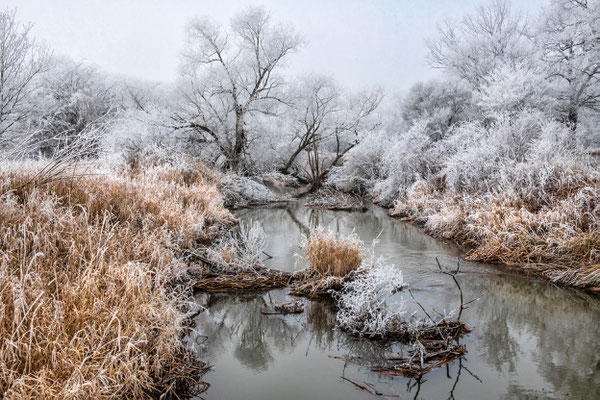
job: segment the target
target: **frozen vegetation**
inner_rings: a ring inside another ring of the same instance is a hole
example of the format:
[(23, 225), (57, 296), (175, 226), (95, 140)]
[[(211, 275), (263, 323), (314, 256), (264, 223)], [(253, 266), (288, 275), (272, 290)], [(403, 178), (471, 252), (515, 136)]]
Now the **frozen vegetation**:
[(254, 205), (260, 205), (277, 202), (282, 202), (291, 200), (291, 195), (277, 193), (272, 190), (263, 183), (258, 181), (259, 177), (253, 178), (230, 172), (224, 175), (221, 181), (221, 189), (225, 197), (225, 203), (228, 207), (235, 208), (246, 207)]
[(597, 160), (589, 156), (598, 142), (597, 113), (600, 95), (598, 62), (600, 50), (591, 33), (598, 29), (600, 5), (597, 1), (553, 1), (534, 24), (513, 13), (507, 2), (495, 1), (460, 22), (441, 27), (439, 37), (430, 41), (430, 62), (445, 73), (444, 80), (416, 84), (399, 103), (397, 117), (382, 129), (369, 135), (346, 154), (343, 164), (332, 169), (328, 183), (342, 190), (366, 194), (375, 202), (391, 209), (391, 214), (418, 222), (433, 235), (453, 240), (467, 248), (469, 259), (502, 262), (535, 271), (557, 283), (595, 290), (599, 288), (600, 208), (598, 201), (600, 178)]
[[(352, 336), (388, 342), (404, 343), (411, 349), (407, 352), (401, 351), (390, 359), (382, 358), (371, 369), (383, 374), (413, 377), (421, 376), (430, 370), (451, 362), (465, 353), (465, 346), (460, 344), (459, 339), (471, 331), (460, 319), (464, 306), (462, 289), (455, 277), (459, 270), (448, 271), (439, 265), (440, 273), (451, 276), (456, 284), (460, 301), (458, 313), (452, 312), (440, 316), (436, 320), (431, 316), (435, 311), (427, 311), (414, 297), (404, 280), (400, 269), (375, 256), (376, 240), (368, 251), (355, 234), (345, 236), (330, 231), (326, 232), (318, 229), (311, 232), (304, 244), (307, 268), (293, 274), (292, 279), (296, 281), (290, 294), (328, 302), (336, 312), (336, 322), (338, 327)], [(409, 312), (405, 302), (407, 292), (420, 308), (422, 312)], [(366, 361), (358, 359), (345, 359), (361, 364)]]
[[(386, 307), (387, 295), (404, 287), (400, 273), (375, 261), (365, 266), (365, 251), (357, 237), (316, 231), (305, 243), (310, 268), (298, 274), (277, 274), (262, 267), (266, 237), (258, 222), (233, 228), (235, 221), (228, 209), (285, 201), (310, 190), (308, 205), (318, 208), (362, 209), (366, 199), (389, 209), (391, 215), (421, 224), (430, 235), (454, 241), (465, 248), (467, 259), (504, 263), (534, 272), (559, 284), (600, 291), (600, 175), (598, 164), (600, 109), (600, 0), (550, 0), (533, 20), (515, 13), (506, 0), (494, 0), (463, 18), (440, 26), (438, 34), (428, 41), (428, 63), (441, 71), (438, 79), (416, 83), (407, 93), (384, 96), (383, 88), (346, 89), (331, 76), (316, 72), (294, 77), (285, 67), (300, 55), (305, 41), (294, 27), (275, 22), (267, 10), (254, 6), (238, 12), (228, 25), (219, 25), (207, 17), (193, 17), (186, 27), (179, 72), (172, 84), (154, 83), (108, 74), (87, 63), (58, 56), (33, 38), (31, 25), (20, 23), (17, 11), (0, 9), (0, 337), (9, 338), (0, 343), (0, 392), (11, 398), (48, 398), (155, 397), (187, 390), (204, 369), (182, 340), (192, 307), (192, 280), (203, 278), (204, 290), (265, 290), (297, 284), (293, 292), (312, 298), (338, 297), (338, 324), (349, 332), (370, 336), (398, 327), (404, 309)], [(452, 325), (453, 335), (464, 333), (461, 325)]]
[(403, 289), (405, 285), (400, 270), (393, 266), (383, 264), (382, 260), (377, 260), (371, 264), (360, 268), (352, 280), (344, 284), (337, 299), (339, 310), (336, 318), (340, 327), (344, 329), (360, 335), (369, 337), (380, 336), (385, 336), (386, 333), (395, 331), (407, 318), (407, 313), (403, 303), (394, 302), (390, 300), (396, 292)]
[(255, 221), (248, 225), (242, 222), (238, 226), (235, 230), (227, 232), (212, 246), (207, 250), (208, 256), (216, 265), (217, 268), (225, 272), (253, 271), (255, 267), (263, 266), (261, 260), (265, 257), (264, 250), (267, 244), (267, 240), (265, 232), (259, 222)]
[(0, 391), (9, 398), (97, 398), (118, 395), (124, 398), (134, 398), (178, 391), (199, 390), (195, 383), (205, 368), (182, 341), (188, 318), (197, 308), (193, 303), (187, 263), (180, 257), (183, 251), (197, 247), (197, 243), (214, 240), (235, 221), (225, 208), (210, 170), (202, 167), (185, 171), (166, 165), (143, 161), (134, 169), (127, 167), (99, 170), (90, 166), (60, 171), (55, 163), (3, 162), (0, 172), (0, 300), (0, 333), (4, 339), (0, 344)]

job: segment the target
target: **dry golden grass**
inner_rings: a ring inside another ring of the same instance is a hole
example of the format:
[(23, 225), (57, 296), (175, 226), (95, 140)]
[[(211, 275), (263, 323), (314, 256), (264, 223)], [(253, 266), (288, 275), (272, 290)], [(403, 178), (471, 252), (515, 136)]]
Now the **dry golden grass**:
[(310, 267), (321, 275), (326, 276), (344, 277), (349, 273), (359, 268), (362, 262), (364, 254), (364, 247), (362, 241), (354, 234), (348, 236), (344, 236), (331, 232), (326, 233), (320, 230), (315, 230), (309, 236), (305, 244), (306, 256)]
[(198, 168), (195, 174), (162, 165), (145, 166), (110, 174), (57, 180), (41, 185), (36, 179), (37, 168), (13, 165), (4, 166), (0, 172), (0, 338), (0, 392), (7, 398), (56, 399), (121, 398), (145, 398), (184, 388), (198, 378), (197, 358), (184, 346), (183, 337), (187, 314), (190, 310), (190, 291), (177, 283), (185, 272), (185, 264), (178, 259), (178, 250), (192, 247), (199, 242), (212, 240), (233, 218), (223, 206), (212, 175)]

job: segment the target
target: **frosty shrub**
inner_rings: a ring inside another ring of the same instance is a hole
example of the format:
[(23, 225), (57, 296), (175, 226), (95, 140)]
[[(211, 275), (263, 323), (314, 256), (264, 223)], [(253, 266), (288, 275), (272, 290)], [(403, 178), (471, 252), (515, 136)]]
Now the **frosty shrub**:
[(326, 182), (332, 185), (339, 190), (349, 192), (367, 193), (372, 189), (376, 182), (384, 177), (384, 171), (382, 167), (382, 156), (384, 152), (393, 142), (390, 137), (381, 132), (377, 132), (367, 136), (346, 154), (344, 163), (340, 166), (333, 166)]
[(242, 221), (236, 230), (227, 232), (216, 244), (215, 246), (208, 249), (208, 256), (215, 264), (215, 266), (223, 272), (251, 271), (256, 267), (261, 266), (261, 260), (264, 254), (263, 252), (267, 245), (268, 241), (262, 225), (257, 221), (250, 221), (250, 223), (246, 223)]
[(180, 145), (184, 139), (165, 127), (169, 122), (165, 111), (150, 107), (147, 111), (127, 110), (121, 113), (111, 121), (108, 131), (104, 136), (102, 146), (105, 152), (106, 161), (114, 163), (124, 159), (128, 160), (133, 158), (147, 156), (158, 156), (162, 159), (176, 155), (183, 156), (183, 152)]
[(388, 332), (397, 331), (400, 324), (406, 313), (403, 301), (399, 303), (390, 303), (390, 297), (405, 286), (401, 271), (390, 265), (384, 265), (380, 258), (367, 265), (363, 266), (357, 270), (352, 280), (345, 283), (341, 291), (337, 296), (337, 304), (339, 308), (337, 315), (337, 322), (342, 329), (358, 335), (371, 337), (376, 336), (383, 336)]
[(383, 206), (389, 206), (399, 197), (404, 196), (406, 190), (416, 181), (429, 177), (437, 162), (432, 156), (432, 141), (428, 133), (427, 120), (420, 120), (405, 133), (399, 136), (395, 142), (384, 151), (382, 158), (382, 168), (385, 178), (373, 186), (373, 194), (374, 200)]
[(499, 115), (489, 129), (477, 122), (469, 123), (459, 127), (453, 135), (441, 144), (447, 153), (447, 159), (440, 175), (444, 176), (447, 190), (453, 193), (466, 192), (474, 193), (501, 192), (515, 193), (520, 197), (546, 196), (546, 190), (555, 190), (577, 176), (585, 165), (581, 160), (582, 152), (577, 146), (573, 134), (566, 126), (548, 119), (539, 112), (524, 111), (514, 116), (506, 114)]
[(243, 207), (255, 204), (262, 204), (280, 201), (284, 201), (289, 199), (289, 197), (276, 194), (265, 185), (253, 179), (231, 172), (227, 172), (223, 177), (221, 184), (221, 189), (225, 198), (225, 205), (232, 208)]
[(477, 103), (484, 114), (499, 113), (517, 113), (525, 109), (536, 110), (550, 113), (556, 106), (556, 100), (550, 95), (551, 89), (550, 85), (543, 73), (538, 66), (523, 62), (514, 63), (510, 63), (501, 65), (492, 70), (477, 95)]

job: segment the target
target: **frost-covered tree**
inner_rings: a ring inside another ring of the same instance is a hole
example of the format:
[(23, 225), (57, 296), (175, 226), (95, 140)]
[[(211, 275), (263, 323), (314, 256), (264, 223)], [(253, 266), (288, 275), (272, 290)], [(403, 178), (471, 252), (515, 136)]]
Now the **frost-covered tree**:
[(39, 82), (36, 79), (40, 73), (44, 72), (48, 66), (49, 56), (48, 50), (36, 44), (31, 35), (32, 24), (20, 24), (16, 18), (16, 11), (0, 11), (0, 137), (14, 129), (26, 118), (28, 114), (35, 106), (33, 102), (32, 95), (39, 86)]
[(476, 89), (485, 82), (489, 73), (502, 64), (515, 64), (524, 60), (531, 56), (532, 50), (528, 23), (525, 19), (511, 11), (510, 3), (506, 0), (493, 0), (492, 2), (477, 9), (475, 13), (467, 15), (458, 23), (450, 21), (439, 27), (438, 38), (427, 41), (430, 52), (427, 60), (433, 67), (442, 69), (450, 75), (466, 81)]
[(579, 111), (582, 107), (596, 111), (600, 110), (600, 0), (553, 0), (550, 7), (543, 15), (538, 40), (540, 46), (543, 50), (543, 59), (548, 67), (548, 76), (559, 84), (558, 97), (567, 120), (574, 130), (577, 126)]
[(302, 44), (301, 37), (291, 28), (282, 24), (273, 24), (269, 15), (263, 8), (250, 8), (234, 16), (229, 29), (217, 25), (206, 18), (193, 18), (187, 28), (186, 49), (183, 54), (181, 85), (182, 109), (175, 114), (175, 119), (182, 128), (188, 129), (217, 151), (224, 159), (224, 167), (236, 169), (242, 166), (250, 138), (256, 132), (249, 132), (249, 120), (254, 114), (277, 115), (279, 107), (288, 103), (283, 89), (285, 82), (279, 72), (283, 63)]
[(382, 92), (376, 88), (352, 93), (342, 90), (331, 78), (324, 76), (310, 76), (301, 79), (297, 84), (294, 106), (289, 114), (289, 128), (292, 133), (292, 141), (289, 155), (280, 171), (287, 173), (293, 168), (313, 183), (313, 188), (318, 188), (332, 166), (336, 165), (346, 153), (359, 143), (360, 139), (378, 125), (378, 120), (373, 116), (382, 99)]
[(339, 190), (348, 192), (352, 191), (361, 194), (367, 194), (379, 180), (384, 179), (386, 170), (383, 161), (384, 153), (395, 144), (397, 137), (388, 134), (382, 130), (377, 130), (365, 135), (356, 146), (351, 149), (344, 157), (344, 161), (342, 165), (332, 167), (331, 171), (326, 182), (333, 185)]
[(553, 95), (554, 89), (546, 77), (544, 71), (538, 63), (516, 63), (511, 65), (507, 64), (500, 65), (489, 73), (476, 96), (475, 102), (484, 115), (489, 115), (509, 113), (517, 113), (525, 109), (537, 110), (551, 114), (556, 107), (556, 100)]
[(300, 154), (311, 146), (315, 146), (319, 142), (328, 138), (332, 135), (336, 124), (336, 114), (341, 111), (341, 100), (342, 92), (338, 85), (330, 77), (314, 75), (302, 78), (297, 82), (295, 90), (295, 104), (290, 113), (290, 129), (292, 133), (292, 144), (290, 153), (281, 169), (282, 173), (288, 173)]
[(117, 103), (113, 84), (109, 82), (108, 78), (97, 71), (93, 66), (60, 58), (54, 58), (49, 65), (49, 70), (39, 76), (40, 86), (36, 92), (35, 107), (28, 114), (29, 129), (36, 132), (33, 139), (39, 152), (46, 156), (51, 157), (54, 153), (71, 144), (82, 135), (107, 123), (116, 111)]
[(407, 94), (401, 102), (401, 116), (406, 128), (410, 127), (417, 121), (426, 120), (432, 139), (437, 140), (441, 139), (452, 125), (466, 120), (473, 114), (472, 93), (463, 82), (455, 80), (440, 81), (436, 80), (425, 82), (420, 82), (412, 86)]

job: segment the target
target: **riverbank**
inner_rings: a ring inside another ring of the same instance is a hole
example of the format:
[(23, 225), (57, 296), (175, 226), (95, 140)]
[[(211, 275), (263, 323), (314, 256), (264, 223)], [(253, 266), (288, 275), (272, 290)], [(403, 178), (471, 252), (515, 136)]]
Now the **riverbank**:
[(212, 243), (234, 223), (235, 219), (224, 207), (217, 185), (217, 176), (201, 163), (192, 163), (180, 168), (148, 160), (142, 160), (133, 166), (109, 169), (64, 167), (57, 161), (46, 163), (4, 163), (0, 172), (0, 330), (0, 393), (9, 398), (149, 398), (178, 393), (196, 393), (206, 388), (200, 377), (208, 369), (184, 343), (184, 336), (191, 317), (198, 307), (193, 302), (190, 276), (196, 266), (181, 257), (182, 251), (195, 248), (200, 243)]
[(434, 237), (451, 241), (465, 250), (465, 260), (504, 264), (527, 273), (533, 274), (556, 284), (582, 289), (591, 292), (600, 292), (600, 230), (599, 207), (600, 191), (598, 182), (587, 182), (587, 184), (574, 185), (566, 190), (554, 193), (542, 202), (538, 199), (525, 199), (517, 196), (488, 194), (484, 196), (453, 196), (443, 194), (426, 185), (412, 190), (404, 201), (397, 201), (389, 212), (391, 216), (408, 220), (424, 228), (425, 232)]

